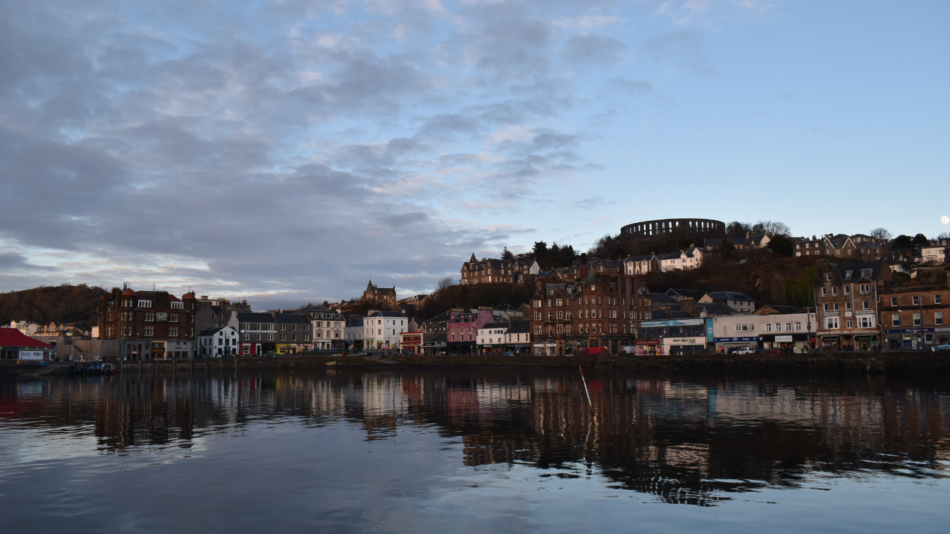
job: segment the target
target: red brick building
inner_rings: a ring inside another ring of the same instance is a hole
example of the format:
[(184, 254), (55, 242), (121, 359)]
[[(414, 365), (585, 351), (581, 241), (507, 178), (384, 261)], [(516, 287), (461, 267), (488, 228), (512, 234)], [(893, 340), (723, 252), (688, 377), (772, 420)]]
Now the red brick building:
[(99, 304), (99, 324), (100, 340), (122, 340), (119, 352), (120, 358), (127, 360), (177, 359), (187, 359), (193, 355), (195, 297), (192, 292), (184, 295), (182, 300), (164, 291), (145, 291), (137, 292), (126, 286), (121, 292), (115, 287), (110, 295), (102, 295)]
[(816, 283), (815, 291), (818, 346), (833, 346), (839, 349), (852, 348), (863, 350), (873, 347), (881, 343), (879, 317), (879, 295), (892, 284), (891, 270), (882, 262), (871, 262), (835, 264), (826, 262), (820, 266)]
[(647, 291), (642, 278), (620, 274), (604, 274), (587, 271), (584, 265), (584, 270), (574, 282), (548, 283), (539, 280), (531, 304), (531, 334), (532, 354), (552, 356), (576, 354), (580, 349), (588, 347), (605, 347), (609, 352), (619, 354), (623, 345), (633, 345), (641, 316), (650, 311), (649, 300), (642, 298)]

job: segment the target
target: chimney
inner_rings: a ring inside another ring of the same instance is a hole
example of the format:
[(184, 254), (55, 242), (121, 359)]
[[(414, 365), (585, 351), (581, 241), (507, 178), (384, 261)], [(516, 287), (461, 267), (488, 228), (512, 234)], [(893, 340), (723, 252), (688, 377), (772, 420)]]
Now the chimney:
[(679, 307), (680, 311), (687, 312), (691, 316), (696, 317), (696, 301), (692, 298), (684, 298), (679, 301)]
[(587, 254), (582, 252), (581, 257), (581, 277), (580, 275), (581, 280), (587, 280)]

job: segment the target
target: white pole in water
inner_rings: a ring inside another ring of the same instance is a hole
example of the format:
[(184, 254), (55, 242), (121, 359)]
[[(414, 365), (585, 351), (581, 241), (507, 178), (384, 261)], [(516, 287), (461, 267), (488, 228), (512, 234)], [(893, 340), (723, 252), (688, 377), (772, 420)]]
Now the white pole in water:
[(586, 383), (586, 379), (584, 377), (582, 366), (579, 365), (580, 374), (581, 376), (585, 391), (591, 410), (593, 414), (594, 410)]

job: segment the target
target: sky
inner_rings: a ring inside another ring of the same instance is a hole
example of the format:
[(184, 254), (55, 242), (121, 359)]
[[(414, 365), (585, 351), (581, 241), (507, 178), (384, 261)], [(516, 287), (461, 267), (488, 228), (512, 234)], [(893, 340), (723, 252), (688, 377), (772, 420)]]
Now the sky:
[(348, 0), (0, 0), (0, 292), (67, 283), (117, 286), (246, 299), (258, 310), (359, 297), (368, 280), (397, 290), (400, 297), (431, 291), (443, 276), (455, 277), (469, 256), (498, 257), (504, 246), (516, 253), (530, 250), (535, 241), (573, 245), (577, 251), (635, 221), (678, 217), (785, 222), (794, 234), (867, 233), (880, 226), (894, 233), (935, 235), (950, 230), (939, 218), (950, 213), (950, 103), (950, 3), (782, 0), (540, 0), (536, 1)]

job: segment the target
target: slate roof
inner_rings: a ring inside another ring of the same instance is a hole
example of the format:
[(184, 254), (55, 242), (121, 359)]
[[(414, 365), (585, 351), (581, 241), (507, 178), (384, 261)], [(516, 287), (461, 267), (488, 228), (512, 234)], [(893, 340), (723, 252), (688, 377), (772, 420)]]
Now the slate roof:
[(211, 327), (213, 328), (208, 328), (204, 329), (200, 332), (199, 337), (205, 337), (212, 336), (216, 333), (226, 327)]
[(307, 317), (301, 313), (285, 314), (287, 313), (280, 313), (275, 315), (275, 322), (283, 324), (303, 324), (310, 325), (309, 321)]
[[(840, 280), (854, 281), (863, 279), (872, 280), (877, 280), (880, 275), (880, 270), (881, 264), (878, 262), (860, 262), (856, 263), (836, 264), (828, 264), (829, 268), (834, 271)], [(866, 277), (862, 276), (862, 270), (870, 269), (870, 276)], [(852, 272), (850, 279), (846, 278), (848, 270)]]
[(701, 291), (682, 289), (675, 289), (671, 288), (665, 294), (674, 298), (680, 297), (681, 298), (692, 298), (697, 301), (698, 301), (708, 293)]
[(490, 322), (481, 327), (480, 329), (500, 329), (502, 328), (507, 329), (509, 325), (507, 322)]
[(237, 312), (237, 318), (238, 322), (245, 323), (249, 323), (253, 322), (260, 323), (271, 323), (275, 321), (271, 314), (263, 312)]
[(522, 333), (526, 334), (530, 333), (531, 324), (531, 320), (520, 320), (514, 322), (508, 329), (506, 333), (509, 334), (520, 334)]
[(367, 317), (392, 317), (405, 318), (406, 316), (400, 312), (386, 311), (377, 311), (368, 315)]
[(700, 313), (704, 311), (707, 316), (719, 316), (736, 315), (739, 313), (734, 309), (724, 304), (712, 303), (696, 303), (696, 312)]
[(725, 291), (717, 291), (706, 293), (714, 300), (728, 300), (741, 301), (754, 302), (754, 300), (747, 296), (742, 293), (737, 292)]
[(346, 327), (362, 327), (363, 325), (363, 319), (364, 318), (361, 317), (353, 319), (352, 320), (346, 323)]

